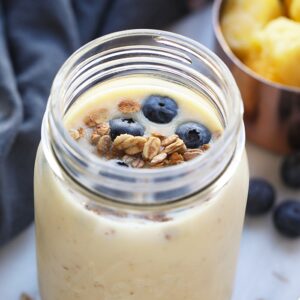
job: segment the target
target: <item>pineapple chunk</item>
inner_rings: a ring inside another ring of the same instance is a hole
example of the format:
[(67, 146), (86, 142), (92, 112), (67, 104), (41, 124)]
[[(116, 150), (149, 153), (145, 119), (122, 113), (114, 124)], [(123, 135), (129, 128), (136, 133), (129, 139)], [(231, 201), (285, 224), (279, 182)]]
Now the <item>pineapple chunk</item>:
[(284, 17), (281, 17), (272, 21), (262, 30), (255, 35), (253, 42), (256, 46), (255, 51), (244, 60), (245, 64), (262, 76), (270, 80), (292, 86), (296, 86), (300, 87), (300, 70), (299, 66), (300, 58), (300, 24)]
[(285, 7), (286, 13), (288, 16), (296, 21), (300, 22), (300, 0), (284, 0)]
[(293, 1), (294, 0), (284, 0), (284, 3), (287, 11), (289, 11), (291, 4)]
[(252, 36), (270, 21), (282, 15), (283, 15), (283, 8), (280, 0), (263, 0), (265, 1), (257, 0), (228, 0), (225, 5), (221, 20), (221, 27), (225, 38), (230, 47), (237, 56), (242, 59), (246, 57), (248, 52), (253, 49), (254, 45), (252, 41)]
[(289, 14), (292, 19), (298, 22), (300, 22), (300, 0), (293, 0), (291, 4)]

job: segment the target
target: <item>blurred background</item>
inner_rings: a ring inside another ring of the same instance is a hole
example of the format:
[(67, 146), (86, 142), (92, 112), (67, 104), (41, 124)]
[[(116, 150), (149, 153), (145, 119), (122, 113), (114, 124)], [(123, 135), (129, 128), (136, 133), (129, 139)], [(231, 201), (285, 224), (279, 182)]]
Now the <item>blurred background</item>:
[[(212, 1), (198, 0), (67, 0), (0, 0), (0, 210), (0, 300), (18, 300), (24, 292), (36, 300), (37, 292), (33, 211), (33, 169), (35, 154), (40, 138), (40, 125), (53, 79), (59, 68), (69, 55), (85, 43), (95, 38), (114, 31), (135, 28), (151, 28), (168, 30), (193, 38), (219, 54), (235, 75), (245, 101), (246, 111), (245, 121), (248, 136), (247, 147), (251, 176), (250, 189), (235, 290), (233, 300), (300, 300), (300, 153), (300, 96), (299, 86), (291, 86), (287, 83), (276, 82), (250, 69), (222, 34), (221, 24), (213, 24)], [(300, 57), (300, 43), (296, 45), (285, 57)], [(264, 19), (262, 10), (255, 10), (255, 21)], [(233, 18), (234, 28), (243, 28), (238, 19)], [(272, 1), (266, 1), (266, 11), (272, 6)], [(221, 1), (217, 1), (215, 8), (221, 7)], [(242, 32), (242, 36), (249, 36), (249, 32)], [(215, 32), (221, 34), (217, 40)], [(292, 74), (300, 80), (298, 73)]]

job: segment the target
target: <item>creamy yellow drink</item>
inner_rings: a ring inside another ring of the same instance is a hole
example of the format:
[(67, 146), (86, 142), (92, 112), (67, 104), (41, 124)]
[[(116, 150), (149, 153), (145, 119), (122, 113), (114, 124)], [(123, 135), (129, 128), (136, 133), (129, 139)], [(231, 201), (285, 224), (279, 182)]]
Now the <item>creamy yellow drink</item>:
[(287, 15), (292, 19), (298, 22), (300, 22), (300, 0), (285, 0), (284, 2), (286, 7)]
[[(148, 137), (153, 136), (157, 139), (161, 139), (161, 149), (157, 154), (164, 152), (163, 147), (168, 145), (162, 140), (171, 137), (171, 140), (178, 132), (178, 128), (183, 124), (194, 124), (198, 123), (203, 126), (203, 130), (207, 131), (210, 136), (206, 141), (202, 142), (196, 137), (189, 142), (194, 143), (195, 141), (196, 145), (192, 145), (191, 150), (187, 141), (185, 149), (178, 149), (175, 153), (181, 154), (183, 159), (186, 150), (194, 151), (199, 150), (205, 152), (216, 139), (222, 135), (223, 127), (219, 118), (205, 97), (198, 94), (184, 87), (171, 83), (167, 84), (159, 78), (131, 76), (125, 79), (116, 79), (92, 88), (84, 94), (70, 110), (65, 118), (65, 126), (78, 143), (102, 159), (107, 156), (99, 154), (99, 138), (110, 135), (112, 142), (116, 141), (115, 136), (122, 133), (131, 134), (130, 130), (138, 131), (138, 136)], [(153, 102), (159, 101), (159, 105), (167, 105), (161, 109), (158, 107), (158, 113), (154, 115), (156, 107), (151, 108), (149, 116), (144, 113), (147, 99)], [(122, 160), (123, 155), (131, 154), (135, 157), (145, 158), (141, 147), (141, 151), (136, 153), (131, 153), (130, 150), (114, 157)], [(129, 120), (120, 124), (125, 128), (119, 132), (114, 130), (114, 120)], [(172, 107), (167, 107), (170, 102), (175, 105), (174, 116), (168, 114), (172, 114)], [(193, 127), (188, 131), (197, 134), (198, 127)], [(137, 125), (127, 131), (127, 127), (134, 125), (133, 122)], [(165, 123), (164, 118), (173, 118)], [(148, 119), (154, 117), (154, 121)], [(140, 135), (139, 130), (143, 130)], [(149, 166), (154, 167), (154, 163)], [(157, 121), (155, 118), (161, 118)], [(76, 135), (79, 130), (79, 136)], [(172, 142), (168, 144), (172, 146)]]
[[(57, 176), (46, 157), (41, 146), (37, 155), (35, 174), (35, 203), (39, 281), (42, 300), (217, 300), (230, 300), (248, 189), (248, 172), (246, 154), (235, 154), (228, 169), (215, 180), (221, 182), (208, 195), (204, 189), (172, 204), (161, 206), (158, 197), (151, 210), (141, 207), (117, 205), (107, 209), (108, 202), (113, 200), (90, 193), (82, 188), (70, 188), (68, 176)], [(112, 158), (97, 147), (102, 136), (107, 136), (113, 146), (118, 137), (111, 138), (112, 126), (108, 121), (117, 118), (131, 118), (144, 128), (143, 137), (147, 140), (152, 136), (161, 139), (159, 152), (166, 153), (166, 157), (159, 165), (152, 162), (153, 158), (142, 152), (134, 154), (145, 162), (139, 172), (147, 172), (168, 169), (171, 175), (177, 167), (195, 163), (200, 157), (210, 160), (210, 148), (214, 146), (224, 129), (221, 118), (205, 96), (183, 86), (163, 79), (140, 75), (115, 79), (97, 85), (81, 95), (65, 116), (64, 123), (79, 145), (87, 151), (87, 155), (94, 155), (97, 159), (105, 161), (108, 169), (117, 162), (123, 161), (129, 170), (136, 168), (123, 159), (126, 153)], [(178, 132), (177, 141), (181, 140), (177, 127), (186, 122), (198, 122), (204, 125), (211, 134), (210, 140), (203, 145), (189, 149), (186, 144), (177, 148), (176, 152), (167, 152), (164, 140)], [(178, 110), (170, 122), (163, 124), (153, 122), (146, 118), (142, 108), (148, 95), (158, 95), (170, 98), (176, 102)], [(110, 130), (92, 140), (96, 125), (88, 122), (85, 116), (91, 116), (95, 111), (102, 112), (100, 123), (110, 124)], [(130, 100), (140, 105), (140, 109), (133, 108), (133, 112), (120, 112), (119, 103)], [(175, 166), (170, 162), (173, 153), (177, 153)], [(132, 203), (139, 203), (144, 200), (136, 196)], [(185, 153), (196, 153), (192, 159)], [(191, 178), (196, 184), (202, 178)], [(84, 134), (76, 132), (79, 128), (83, 128)], [(120, 165), (120, 170), (124, 170), (124, 166)]]

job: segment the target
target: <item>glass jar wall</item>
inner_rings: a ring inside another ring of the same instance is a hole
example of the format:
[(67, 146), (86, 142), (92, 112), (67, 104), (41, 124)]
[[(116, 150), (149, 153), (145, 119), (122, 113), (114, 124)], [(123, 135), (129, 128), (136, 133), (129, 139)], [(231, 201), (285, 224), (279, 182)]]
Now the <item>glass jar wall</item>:
[[(186, 38), (171, 33), (149, 30), (133, 30), (111, 34), (91, 42), (76, 52), (62, 67), (54, 81), (43, 123), (41, 144), (37, 154), (35, 173), (35, 201), (37, 246), (40, 292), (43, 300), (95, 299), (192, 300), (230, 300), (243, 220), (248, 186), (248, 171), (245, 150), (245, 137), (242, 117), (243, 111), (239, 92), (229, 71), (217, 57), (204, 47)], [(193, 93), (209, 107), (210, 111), (223, 127), (223, 134), (205, 154), (187, 163), (160, 169), (136, 169), (113, 166), (88, 153), (73, 140), (65, 128), (64, 119), (90, 89), (97, 87), (105, 92), (108, 82), (125, 82), (130, 85), (136, 78), (149, 78), (149, 83), (145, 80), (136, 80), (134, 86), (152, 84), (160, 85), (175, 91), (184, 90), (188, 93)]]

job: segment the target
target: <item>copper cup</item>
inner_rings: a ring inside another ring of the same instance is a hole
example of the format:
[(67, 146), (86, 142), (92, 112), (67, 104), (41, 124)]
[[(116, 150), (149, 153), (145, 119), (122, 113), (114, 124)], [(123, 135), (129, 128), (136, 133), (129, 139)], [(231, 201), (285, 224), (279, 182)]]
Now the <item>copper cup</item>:
[(245, 108), (245, 122), (247, 137), (249, 140), (267, 149), (280, 153), (285, 153), (300, 150), (300, 88), (286, 86), (272, 82), (262, 77), (254, 72), (241, 62), (230, 49), (222, 33), (220, 25), (220, 19), (224, 6), (225, 0), (215, 0), (213, 10), (213, 21), (215, 37), (215, 51), (228, 66), (233, 74), (241, 92)]

